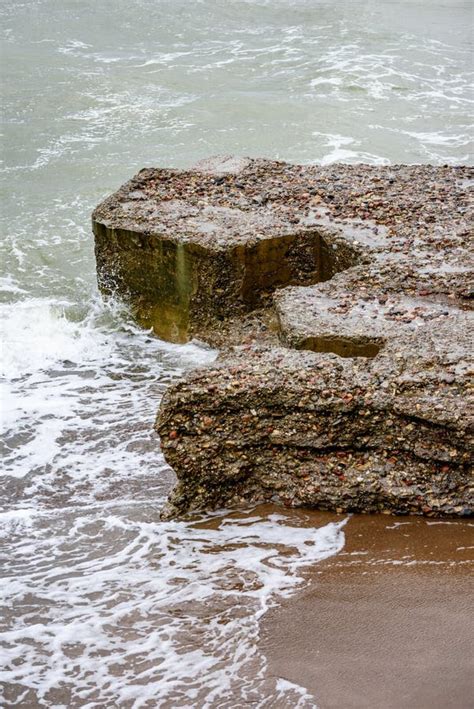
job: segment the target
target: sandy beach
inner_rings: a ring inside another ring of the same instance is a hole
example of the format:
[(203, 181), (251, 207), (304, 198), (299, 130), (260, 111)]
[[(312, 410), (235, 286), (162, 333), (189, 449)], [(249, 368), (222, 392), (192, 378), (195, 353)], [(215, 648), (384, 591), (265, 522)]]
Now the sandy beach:
[(346, 527), (346, 545), (342, 553), (320, 564), (311, 571), (311, 583), (302, 593), (268, 614), (263, 623), (262, 648), (268, 658), (270, 673), (306, 687), (316, 698), (320, 709), (465, 709), (474, 706), (471, 583), (469, 574), (473, 540), (473, 525), (467, 522), (440, 522), (384, 516), (360, 516), (351, 517)]

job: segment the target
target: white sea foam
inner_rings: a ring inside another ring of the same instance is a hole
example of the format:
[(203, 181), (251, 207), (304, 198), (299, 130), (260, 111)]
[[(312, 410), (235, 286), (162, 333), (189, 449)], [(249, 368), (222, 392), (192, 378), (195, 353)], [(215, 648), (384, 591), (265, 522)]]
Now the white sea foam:
[(3, 317), (3, 368), (1, 423), (5, 436), (4, 475), (28, 481), (29, 496), (68, 496), (70, 501), (112, 495), (117, 484), (134, 491), (143, 475), (156, 477), (156, 470), (164, 468), (157, 439), (152, 429), (160, 396), (165, 385), (189, 366), (197, 366), (213, 360), (216, 351), (193, 343), (183, 346), (163, 342), (141, 330), (128, 320), (126, 310), (114, 301), (104, 304), (99, 300), (92, 301), (89, 312), (79, 320), (71, 320), (71, 307), (68, 303), (31, 299), (19, 303), (0, 306)]
[(31, 508), (26, 508), (22, 509), (14, 509), (0, 512), (0, 538), (7, 538), (12, 534), (28, 534), (33, 525), (35, 516), (37, 516), (37, 512)]
[(356, 150), (343, 147), (350, 145), (356, 147), (360, 146), (360, 142), (348, 136), (344, 136), (330, 133), (324, 134), (318, 131), (314, 131), (313, 135), (320, 137), (324, 137), (326, 141), (326, 145), (331, 148), (330, 152), (324, 154), (320, 161), (321, 165), (326, 165), (337, 162), (358, 162), (362, 161), (369, 164), (383, 165), (389, 163), (386, 159), (380, 156), (364, 152), (360, 150)]
[[(233, 707), (248, 702), (256, 706), (282, 706), (315, 707), (314, 700), (300, 687), (279, 679), (274, 686), (265, 676), (265, 658), (257, 652), (258, 620), (279, 597), (290, 594), (303, 581), (302, 569), (338, 552), (344, 544), (343, 522), (318, 528), (295, 526), (286, 515), (234, 514), (233, 518), (216, 516), (193, 523), (156, 523), (157, 508), (144, 506), (87, 510), (87, 514), (76, 512), (33, 515), (27, 510), (0, 519), (0, 528), (16, 519), (27, 522), (28, 529), (17, 525), (13, 531), (12, 553), (6, 564), (0, 596), (9, 609), (2, 636), (4, 645), (1, 679), (12, 687), (30, 688), (41, 707), (61, 701), (68, 706), (147, 706), (150, 700), (157, 706)], [(40, 608), (33, 599), (46, 600)]]
[(27, 294), (26, 290), (18, 285), (11, 274), (0, 277), (0, 293), (11, 294)]
[(106, 358), (111, 351), (105, 335), (80, 323), (76, 323), (67, 319), (65, 312), (70, 303), (45, 299), (29, 299), (24, 301), (0, 305), (0, 327), (2, 347), (0, 375), (8, 379), (13, 379), (48, 368), (58, 362), (66, 360), (77, 363), (81, 363), (100, 358)]

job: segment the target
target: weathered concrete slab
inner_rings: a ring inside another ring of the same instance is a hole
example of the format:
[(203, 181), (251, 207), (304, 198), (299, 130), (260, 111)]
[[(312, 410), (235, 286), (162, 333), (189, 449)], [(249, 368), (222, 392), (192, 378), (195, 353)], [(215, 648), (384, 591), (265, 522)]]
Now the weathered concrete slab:
[[(289, 284), (307, 284), (326, 279), (357, 260), (358, 249), (352, 246), (344, 233), (322, 224), (318, 226), (295, 217), (294, 211), (285, 204), (286, 194), (279, 182), (289, 166), (271, 162), (272, 179), (267, 162), (225, 158), (200, 163), (191, 171), (144, 169), (96, 208), (93, 215), (99, 285), (103, 293), (116, 293), (130, 302), (138, 320), (165, 340), (184, 342), (195, 336), (205, 338), (227, 318), (245, 314), (267, 304), (274, 289)], [(262, 182), (265, 178), (273, 189), (274, 199), (262, 198)]]
[(101, 287), (127, 293), (143, 322), (152, 323), (161, 336), (183, 339), (196, 335), (211, 342), (245, 344), (225, 351), (214, 365), (191, 373), (167, 392), (156, 423), (165, 455), (179, 477), (166, 514), (267, 500), (329, 509), (466, 515), (472, 513), (473, 355), (472, 277), (474, 272), (472, 232), (472, 169), (463, 167), (335, 165), (327, 167), (290, 165), (261, 160), (236, 160), (226, 157), (185, 172), (146, 169), (101, 205), (93, 216)]

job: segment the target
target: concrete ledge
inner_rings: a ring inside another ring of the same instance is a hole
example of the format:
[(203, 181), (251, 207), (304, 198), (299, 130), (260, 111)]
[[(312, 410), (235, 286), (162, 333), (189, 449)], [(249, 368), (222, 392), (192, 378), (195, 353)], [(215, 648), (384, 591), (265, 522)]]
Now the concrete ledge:
[(437, 352), (438, 362), (433, 363), (432, 339), (424, 333), (425, 350), (412, 357), (396, 357), (398, 350), (385, 350), (377, 358), (341, 358), (333, 354), (324, 355), (280, 349), (256, 351), (251, 348), (236, 351), (213, 366), (195, 372), (169, 390), (163, 400), (157, 424), (165, 456), (178, 475), (178, 485), (164, 514), (172, 516), (195, 510), (268, 501), (290, 506), (308, 506), (340, 511), (352, 511), (468, 515), (472, 507), (472, 403), (461, 395), (468, 383), (462, 355)]

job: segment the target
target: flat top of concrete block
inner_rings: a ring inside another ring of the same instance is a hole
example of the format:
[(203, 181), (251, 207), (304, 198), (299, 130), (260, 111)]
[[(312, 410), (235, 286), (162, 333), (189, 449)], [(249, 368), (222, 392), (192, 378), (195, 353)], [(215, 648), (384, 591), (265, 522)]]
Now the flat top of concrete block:
[(467, 167), (435, 167), (426, 165), (392, 166), (348, 165), (304, 166), (260, 159), (236, 158), (225, 156), (203, 161), (190, 170), (145, 168), (98, 206), (92, 220), (109, 228), (154, 235), (176, 241), (193, 242), (207, 248), (223, 249), (302, 230), (332, 227), (343, 231), (346, 238), (401, 258), (408, 254), (423, 262), (425, 268), (450, 268), (445, 262), (446, 253), (465, 249), (469, 198), (474, 182), (474, 169)]

